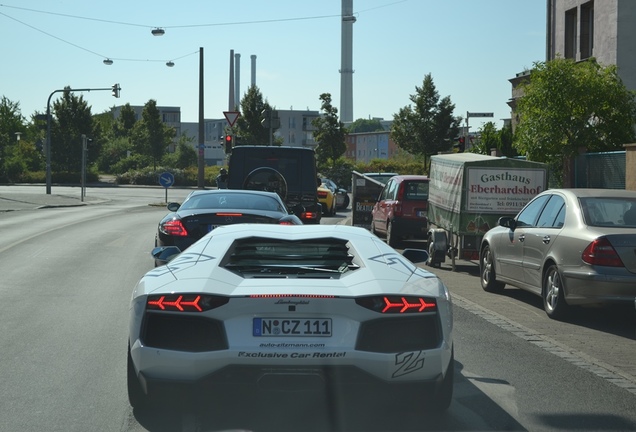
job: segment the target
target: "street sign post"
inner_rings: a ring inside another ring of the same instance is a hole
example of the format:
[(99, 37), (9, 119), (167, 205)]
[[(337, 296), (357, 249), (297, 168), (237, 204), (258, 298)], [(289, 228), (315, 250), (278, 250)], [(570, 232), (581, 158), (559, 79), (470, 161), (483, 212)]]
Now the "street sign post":
[(492, 113), (473, 113), (467, 112), (467, 117), (492, 117), (495, 115)]
[(165, 199), (166, 205), (168, 202), (168, 188), (172, 186), (174, 183), (174, 176), (172, 173), (168, 172), (163, 172), (159, 177), (159, 182), (161, 186), (165, 188)]

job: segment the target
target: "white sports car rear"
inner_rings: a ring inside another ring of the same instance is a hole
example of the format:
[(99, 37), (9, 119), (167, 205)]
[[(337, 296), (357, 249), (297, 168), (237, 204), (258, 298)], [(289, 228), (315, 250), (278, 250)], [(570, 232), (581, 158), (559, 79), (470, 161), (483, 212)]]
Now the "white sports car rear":
[[(436, 276), (412, 263), (426, 260), (426, 251), (407, 249), (402, 255), (365, 229), (344, 225), (286, 226), (250, 224), (239, 224), (219, 227), (167, 263), (148, 272), (137, 284), (132, 295), (128, 364), (128, 389), (131, 406), (140, 406), (149, 402), (162, 385), (178, 383), (214, 389), (219, 385), (237, 380), (252, 382), (262, 387), (288, 389), (294, 386), (327, 385), (335, 379), (341, 384), (376, 383), (383, 389), (415, 387), (418, 391), (432, 396), (424, 409), (445, 410), (451, 402), (453, 385), (453, 327), (451, 298), (448, 289)], [(153, 250), (155, 258), (168, 260), (178, 250), (172, 246)]]

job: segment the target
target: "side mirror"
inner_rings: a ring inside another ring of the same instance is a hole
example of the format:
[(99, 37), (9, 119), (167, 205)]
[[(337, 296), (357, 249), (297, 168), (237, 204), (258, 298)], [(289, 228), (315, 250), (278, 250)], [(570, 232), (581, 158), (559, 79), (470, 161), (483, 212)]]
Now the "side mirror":
[(152, 249), (151, 254), (155, 260), (162, 263), (162, 264), (166, 264), (182, 252), (178, 247), (174, 246), (162, 246), (160, 247), (156, 247)]
[(500, 217), (498, 220), (498, 225), (504, 227), (506, 227), (512, 230), (516, 229), (516, 221), (513, 217), (503, 216), (505, 217)]
[(414, 264), (422, 262), (426, 262), (430, 256), (426, 250), (420, 249), (407, 248), (403, 250), (402, 255)]
[(171, 212), (175, 212), (180, 208), (180, 204), (176, 202), (171, 202), (167, 204), (167, 209), (171, 211)]

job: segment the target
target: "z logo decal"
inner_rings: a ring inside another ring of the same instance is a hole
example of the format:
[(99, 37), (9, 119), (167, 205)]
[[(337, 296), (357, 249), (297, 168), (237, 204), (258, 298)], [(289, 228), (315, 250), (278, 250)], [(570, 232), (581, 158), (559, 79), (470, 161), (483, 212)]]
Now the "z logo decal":
[(398, 368), (392, 373), (392, 378), (395, 378), (409, 374), (419, 370), (423, 368), (425, 360), (425, 357), (422, 351), (417, 352), (397, 353), (395, 359), (395, 364)]

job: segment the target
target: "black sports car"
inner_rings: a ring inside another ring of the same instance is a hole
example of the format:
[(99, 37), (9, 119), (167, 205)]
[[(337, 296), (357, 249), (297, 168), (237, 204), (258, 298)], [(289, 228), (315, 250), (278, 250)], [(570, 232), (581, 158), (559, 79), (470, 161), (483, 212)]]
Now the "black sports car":
[(219, 189), (221, 190), (199, 190), (191, 192), (181, 204), (174, 202), (168, 203), (167, 207), (171, 212), (160, 221), (156, 237), (155, 246), (176, 246), (183, 251), (206, 234), (219, 226), (241, 223), (256, 223), (290, 225), (302, 225), (302, 221), (295, 215), (290, 213), (277, 193), (261, 191)]

